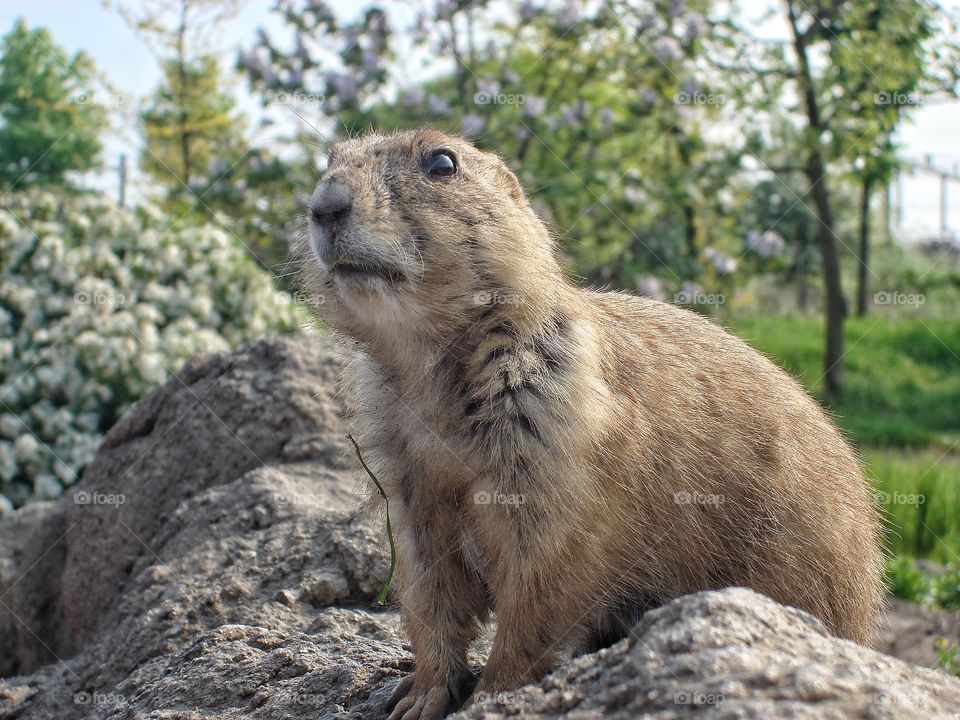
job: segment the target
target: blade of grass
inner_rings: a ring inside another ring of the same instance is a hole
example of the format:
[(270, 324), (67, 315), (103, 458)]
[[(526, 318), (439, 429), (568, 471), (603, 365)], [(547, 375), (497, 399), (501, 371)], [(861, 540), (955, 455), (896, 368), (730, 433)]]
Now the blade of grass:
[(380, 482), (368, 467), (364, 460), (359, 446), (353, 436), (348, 434), (347, 437), (353, 445), (356, 455), (364, 470), (373, 482), (384, 501), (385, 509), (387, 534), (390, 547), (390, 569), (386, 580), (377, 598), (378, 604), (384, 605), (393, 578), (396, 565), (396, 548), (392, 530), (389, 512), (389, 504), (387, 496)]

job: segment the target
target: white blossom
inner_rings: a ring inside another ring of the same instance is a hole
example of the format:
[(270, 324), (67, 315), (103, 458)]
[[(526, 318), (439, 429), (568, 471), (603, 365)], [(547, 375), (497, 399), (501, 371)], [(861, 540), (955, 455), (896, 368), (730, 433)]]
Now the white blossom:
[[(258, 339), (266, 330), (291, 331), (301, 323), (294, 306), (262, 302), (272, 291), (270, 280), (251, 262), (241, 244), (216, 227), (169, 228), (169, 217), (150, 204), (134, 212), (118, 209), (105, 197), (83, 196), (67, 199), (34, 189), (4, 198), (11, 211), (0, 210), (0, 257), (16, 258), (35, 245), (32, 258), (13, 272), (8, 262), (0, 270), (0, 400), (0, 513), (34, 499), (58, 497), (91, 460), (101, 440), (106, 418), (114, 418), (126, 410), (131, 399), (142, 397), (196, 353), (218, 351)], [(61, 213), (65, 201), (72, 205)]]
[(704, 256), (720, 274), (728, 274), (734, 272), (737, 267), (737, 263), (734, 258), (713, 247), (709, 247), (704, 250)]

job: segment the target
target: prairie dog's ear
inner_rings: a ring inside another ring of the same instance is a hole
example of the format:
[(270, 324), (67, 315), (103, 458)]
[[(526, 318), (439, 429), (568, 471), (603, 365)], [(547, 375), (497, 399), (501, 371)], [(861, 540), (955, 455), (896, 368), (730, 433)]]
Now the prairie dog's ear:
[(496, 170), (496, 176), (498, 184), (502, 187), (519, 206), (523, 207), (527, 206), (527, 199), (524, 191), (519, 181), (506, 164), (501, 161)]

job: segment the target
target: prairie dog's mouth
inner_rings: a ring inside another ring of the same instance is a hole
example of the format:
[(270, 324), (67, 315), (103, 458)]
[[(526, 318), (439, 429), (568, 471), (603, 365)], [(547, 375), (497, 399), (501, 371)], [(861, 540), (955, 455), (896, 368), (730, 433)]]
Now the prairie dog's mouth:
[(407, 279), (407, 274), (395, 263), (382, 260), (365, 252), (346, 252), (342, 249), (334, 250), (334, 241), (329, 231), (313, 227), (310, 233), (310, 244), (316, 261), (335, 279), (357, 286), (376, 280), (380, 280), (393, 284), (401, 283)]
[(406, 279), (405, 273), (397, 268), (374, 262), (338, 258), (330, 269), (330, 273), (336, 277), (348, 280), (364, 280), (370, 278), (378, 278), (393, 283), (399, 283)]

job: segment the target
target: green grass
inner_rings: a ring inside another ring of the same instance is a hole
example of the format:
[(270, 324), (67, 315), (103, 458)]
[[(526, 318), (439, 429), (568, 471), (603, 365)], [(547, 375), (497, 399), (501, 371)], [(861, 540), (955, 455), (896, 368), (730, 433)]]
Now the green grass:
[[(845, 387), (843, 396), (829, 408), (849, 438), (858, 445), (909, 447), (939, 446), (946, 449), (960, 442), (960, 322), (949, 319), (869, 317), (848, 319), (845, 328)], [(726, 321), (730, 329), (791, 373), (817, 398), (822, 389), (824, 333), (822, 319), (797, 316), (745, 316)]]
[(886, 583), (889, 590), (894, 596), (935, 609), (956, 612), (960, 609), (960, 563), (955, 562), (943, 568), (932, 571), (919, 567), (915, 560), (905, 557), (899, 557), (888, 560), (886, 568)]
[(893, 555), (926, 558), (943, 563), (960, 563), (960, 456), (935, 449), (904, 451), (892, 449), (862, 448), (861, 453), (867, 473), (872, 480), (882, 508), (887, 529), (887, 544)]

